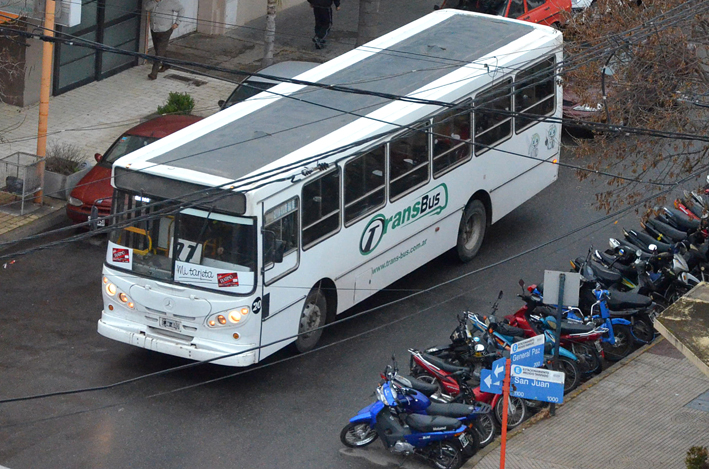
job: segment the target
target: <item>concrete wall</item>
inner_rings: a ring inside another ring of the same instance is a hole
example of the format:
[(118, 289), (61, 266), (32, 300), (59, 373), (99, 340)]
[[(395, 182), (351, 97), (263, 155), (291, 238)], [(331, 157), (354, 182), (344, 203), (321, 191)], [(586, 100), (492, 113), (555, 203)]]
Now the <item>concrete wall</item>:
[[(238, 14), (236, 20), (236, 25), (243, 25), (248, 22), (266, 15), (267, 0), (238, 0)], [(304, 3), (307, 0), (281, 0), (281, 4), (279, 11), (290, 7)]]
[[(41, 74), (41, 67), (43, 43), (36, 39), (27, 39), (20, 37), (14, 37), (0, 36), (0, 100), (8, 104), (23, 107), (33, 104), (39, 101)], [(24, 30), (31, 30), (35, 28), (31, 24), (24, 27), (17, 27)]]

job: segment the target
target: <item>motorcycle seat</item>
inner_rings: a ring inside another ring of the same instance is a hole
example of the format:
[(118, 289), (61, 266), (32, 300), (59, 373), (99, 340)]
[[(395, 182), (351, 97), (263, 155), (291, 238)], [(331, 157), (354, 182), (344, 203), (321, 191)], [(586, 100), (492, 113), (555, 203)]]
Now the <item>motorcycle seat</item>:
[(622, 263), (618, 256), (613, 256), (601, 251), (596, 250), (596, 255), (602, 260), (603, 264), (608, 265), (612, 265), (612, 267), (606, 267), (609, 269), (616, 270), (623, 274), (629, 275), (634, 273), (636, 271), (632, 265), (627, 265)]
[(613, 315), (622, 315), (622, 310), (637, 308), (641, 308), (649, 306), (652, 304), (652, 299), (648, 296), (632, 293), (616, 291), (610, 292), (610, 297), (607, 301), (607, 307), (611, 310)]
[(594, 276), (604, 284), (608, 285), (621, 281), (622, 276), (619, 272), (609, 269), (596, 262), (591, 260), (588, 264), (593, 272)]
[(587, 333), (593, 330), (594, 326), (577, 323), (567, 322), (569, 321), (562, 320), (561, 325), (561, 334), (582, 334)]
[(433, 394), (438, 390), (438, 386), (435, 384), (429, 383), (410, 376), (402, 375), (398, 375), (393, 379), (398, 383), (402, 385), (402, 386), (411, 388), (420, 392), (428, 397), (429, 397)]
[(466, 404), (456, 403), (434, 403), (432, 402), (426, 410), (427, 414), (454, 418), (467, 417), (475, 411), (475, 406)]
[(411, 428), (420, 432), (429, 433), (427, 432), (448, 431), (456, 430), (462, 426), (460, 421), (451, 417), (423, 415), (419, 414), (407, 414), (404, 420)]
[(463, 371), (469, 373), (470, 373), (470, 369), (467, 367), (462, 367), (451, 364), (434, 356), (424, 353), (422, 355), (425, 360), (439, 368), (445, 371), (452, 373)]

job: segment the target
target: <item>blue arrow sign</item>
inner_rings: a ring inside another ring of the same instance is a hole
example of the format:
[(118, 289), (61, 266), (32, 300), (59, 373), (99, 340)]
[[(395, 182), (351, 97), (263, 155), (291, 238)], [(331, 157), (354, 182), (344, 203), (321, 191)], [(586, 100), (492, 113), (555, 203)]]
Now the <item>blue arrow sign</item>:
[(511, 353), (510, 357), (512, 366), (519, 365), (529, 367), (541, 367), (544, 361), (544, 355), (545, 335), (538, 335), (515, 343), (511, 344)]
[(505, 375), (506, 358), (501, 358), (493, 362), (491, 371), (486, 369), (481, 370), (481, 380), (480, 387), (481, 391), (498, 394), (502, 394), (502, 386)]
[(563, 402), (564, 384), (565, 376), (563, 372), (554, 371), (538, 368), (527, 367), (518, 365), (512, 365), (511, 371), (510, 395), (527, 399), (543, 401), (559, 404)]

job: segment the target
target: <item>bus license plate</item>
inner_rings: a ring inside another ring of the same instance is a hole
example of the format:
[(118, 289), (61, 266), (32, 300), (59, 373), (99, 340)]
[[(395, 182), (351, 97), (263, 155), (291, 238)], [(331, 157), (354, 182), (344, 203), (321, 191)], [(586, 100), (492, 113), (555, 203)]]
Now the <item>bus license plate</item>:
[(462, 434), (458, 436), (460, 437), (458, 437), (463, 447), (466, 447), (469, 443), (469, 441), (465, 433)]
[(160, 326), (164, 328), (176, 331), (179, 331), (181, 325), (180, 321), (175, 320), (166, 318), (160, 318)]

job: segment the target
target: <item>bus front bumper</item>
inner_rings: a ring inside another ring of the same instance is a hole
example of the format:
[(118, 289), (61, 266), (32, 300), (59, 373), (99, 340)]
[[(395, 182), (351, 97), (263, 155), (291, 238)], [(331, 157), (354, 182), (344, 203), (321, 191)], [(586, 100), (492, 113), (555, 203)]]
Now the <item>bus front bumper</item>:
[[(198, 361), (208, 360), (236, 353), (239, 354), (212, 361), (210, 363), (227, 366), (248, 366), (257, 362), (257, 352), (255, 344), (243, 344), (238, 347), (228, 349), (224, 344), (212, 341), (195, 338), (190, 342), (177, 340), (151, 333), (145, 325), (110, 317), (104, 315), (98, 322), (98, 333), (106, 337), (124, 343), (162, 353)], [(250, 350), (242, 354), (239, 350)]]

